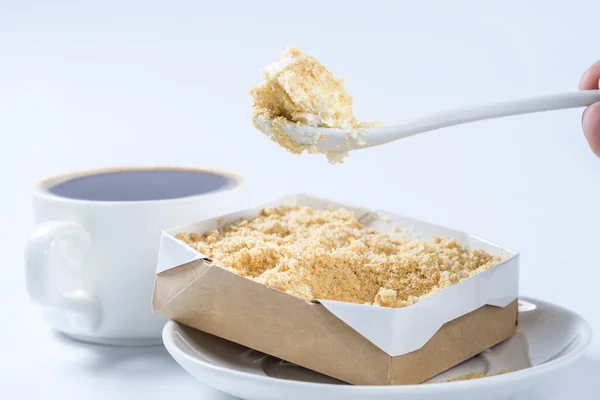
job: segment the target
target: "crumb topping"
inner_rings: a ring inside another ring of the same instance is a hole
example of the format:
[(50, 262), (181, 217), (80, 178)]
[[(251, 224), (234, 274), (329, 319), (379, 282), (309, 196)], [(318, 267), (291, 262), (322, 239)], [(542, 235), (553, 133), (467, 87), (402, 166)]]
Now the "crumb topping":
[(269, 65), (262, 71), (264, 79), (263, 83), (251, 89), (250, 93), (254, 100), (254, 108), (268, 112), (273, 118), (282, 117), (290, 121), (312, 126), (331, 128), (357, 127), (358, 123), (352, 112), (352, 98), (347, 94), (342, 85), (342, 81), (335, 78), (331, 72), (321, 65), (319, 61), (295, 48), (287, 47), (281, 55), (281, 60), (277, 63)]
[(416, 303), (419, 299), (496, 265), (501, 259), (481, 250), (467, 250), (454, 238), (435, 237), (427, 241), (411, 239), (399, 233), (381, 233), (362, 224), (353, 212), (343, 208), (322, 210), (299, 206), (264, 207), (253, 219), (246, 219), (200, 235), (195, 233), (180, 233), (176, 237), (211, 259), (216, 264), (247, 278), (306, 300), (323, 299), (387, 307), (402, 307)]
[[(376, 122), (360, 123), (355, 117), (352, 110), (353, 100), (342, 87), (343, 79), (338, 79), (317, 60), (293, 47), (287, 47), (280, 56), (280, 61), (267, 66), (262, 72), (264, 82), (250, 89), (250, 94), (253, 100), (253, 123), (256, 128), (266, 134), (274, 141), (293, 154), (300, 154), (305, 151), (312, 153), (318, 152), (316, 146), (293, 141), (282, 128), (292, 122), (299, 131), (304, 126), (345, 129), (349, 135), (356, 135), (356, 131), (361, 128), (380, 125)], [(328, 159), (332, 162), (342, 162), (345, 155), (343, 151), (338, 154), (329, 154)]]

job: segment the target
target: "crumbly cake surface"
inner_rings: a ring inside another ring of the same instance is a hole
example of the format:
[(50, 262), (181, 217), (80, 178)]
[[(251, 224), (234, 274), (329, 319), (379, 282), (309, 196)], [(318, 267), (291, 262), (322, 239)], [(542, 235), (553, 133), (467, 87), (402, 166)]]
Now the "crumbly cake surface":
[(254, 107), (259, 110), (268, 112), (273, 118), (282, 117), (290, 121), (317, 127), (336, 128), (350, 128), (357, 127), (358, 123), (352, 112), (352, 98), (346, 92), (342, 85), (342, 80), (338, 79), (317, 60), (293, 47), (288, 47), (282, 52), (279, 62), (269, 65), (262, 71), (263, 77), (263, 83), (251, 89), (250, 93), (254, 100)]
[[(316, 59), (292, 47), (287, 47), (282, 53), (278, 62), (269, 65), (262, 70), (263, 82), (249, 90), (253, 101), (253, 123), (256, 128), (266, 134), (274, 141), (292, 153), (299, 154), (303, 152), (316, 153), (316, 146), (296, 142), (287, 135), (282, 127), (291, 122), (299, 129), (303, 126), (344, 129), (350, 134), (360, 128), (380, 125), (375, 122), (359, 123), (353, 114), (352, 107), (353, 100), (342, 86), (343, 80), (337, 78)], [(331, 162), (342, 162), (344, 154), (330, 154), (328, 157)], [(270, 128), (265, 128), (265, 121), (269, 121)]]
[(403, 307), (417, 302), (420, 298), (449, 286), (497, 264), (501, 259), (480, 250), (467, 251), (455, 238), (434, 238), (428, 241), (409, 239), (400, 233), (390, 234), (378, 232), (362, 224), (353, 212), (342, 208), (321, 210), (298, 206), (278, 206), (263, 208), (257, 216), (203, 234), (183, 233), (175, 236), (211, 259), (216, 264), (255, 281), (307, 300), (324, 299), (389, 307)]

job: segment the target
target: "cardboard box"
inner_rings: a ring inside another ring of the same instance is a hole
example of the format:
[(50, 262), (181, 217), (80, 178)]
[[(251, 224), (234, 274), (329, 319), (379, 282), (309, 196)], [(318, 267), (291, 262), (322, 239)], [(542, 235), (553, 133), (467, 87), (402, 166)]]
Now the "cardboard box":
[(422, 299), (416, 304), (401, 308), (390, 308), (315, 299), (310, 302), (258, 283), (215, 265), (206, 257), (174, 237), (178, 232), (195, 232), (200, 234), (244, 218), (253, 218), (262, 207), (166, 230), (162, 235), (152, 305), (154, 311), (178, 322), (350, 383), (364, 385), (396, 385), (420, 383), (466, 360), (512, 336), (516, 330), (518, 285), (518, 254), (512, 252), (472, 235), (398, 215), (358, 208), (300, 194), (282, 198), (265, 205), (306, 205), (314, 208), (343, 207), (354, 210), (363, 223), (383, 232), (391, 232), (395, 226), (424, 240), (433, 235), (455, 237), (471, 250), (477, 248), (502, 257), (503, 261), (496, 266)]

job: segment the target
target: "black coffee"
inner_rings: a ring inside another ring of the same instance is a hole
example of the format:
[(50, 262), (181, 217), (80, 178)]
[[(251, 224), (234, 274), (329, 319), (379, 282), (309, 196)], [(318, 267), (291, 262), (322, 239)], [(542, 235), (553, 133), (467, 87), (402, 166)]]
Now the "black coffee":
[(181, 170), (165, 170), (150, 170), (103, 172), (69, 179), (48, 188), (49, 193), (66, 198), (96, 201), (143, 201), (175, 199), (208, 193), (235, 186), (238, 182), (235, 178), (207, 171)]

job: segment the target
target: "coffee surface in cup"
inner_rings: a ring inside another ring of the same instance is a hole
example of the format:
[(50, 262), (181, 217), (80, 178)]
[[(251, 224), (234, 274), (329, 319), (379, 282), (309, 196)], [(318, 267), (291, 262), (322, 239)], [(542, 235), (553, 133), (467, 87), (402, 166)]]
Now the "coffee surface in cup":
[(145, 201), (173, 199), (205, 194), (234, 186), (239, 183), (235, 178), (227, 175), (209, 171), (178, 169), (151, 169), (147, 170), (128, 170), (100, 172), (68, 179), (48, 187), (48, 191), (53, 194), (64, 198), (93, 201)]

